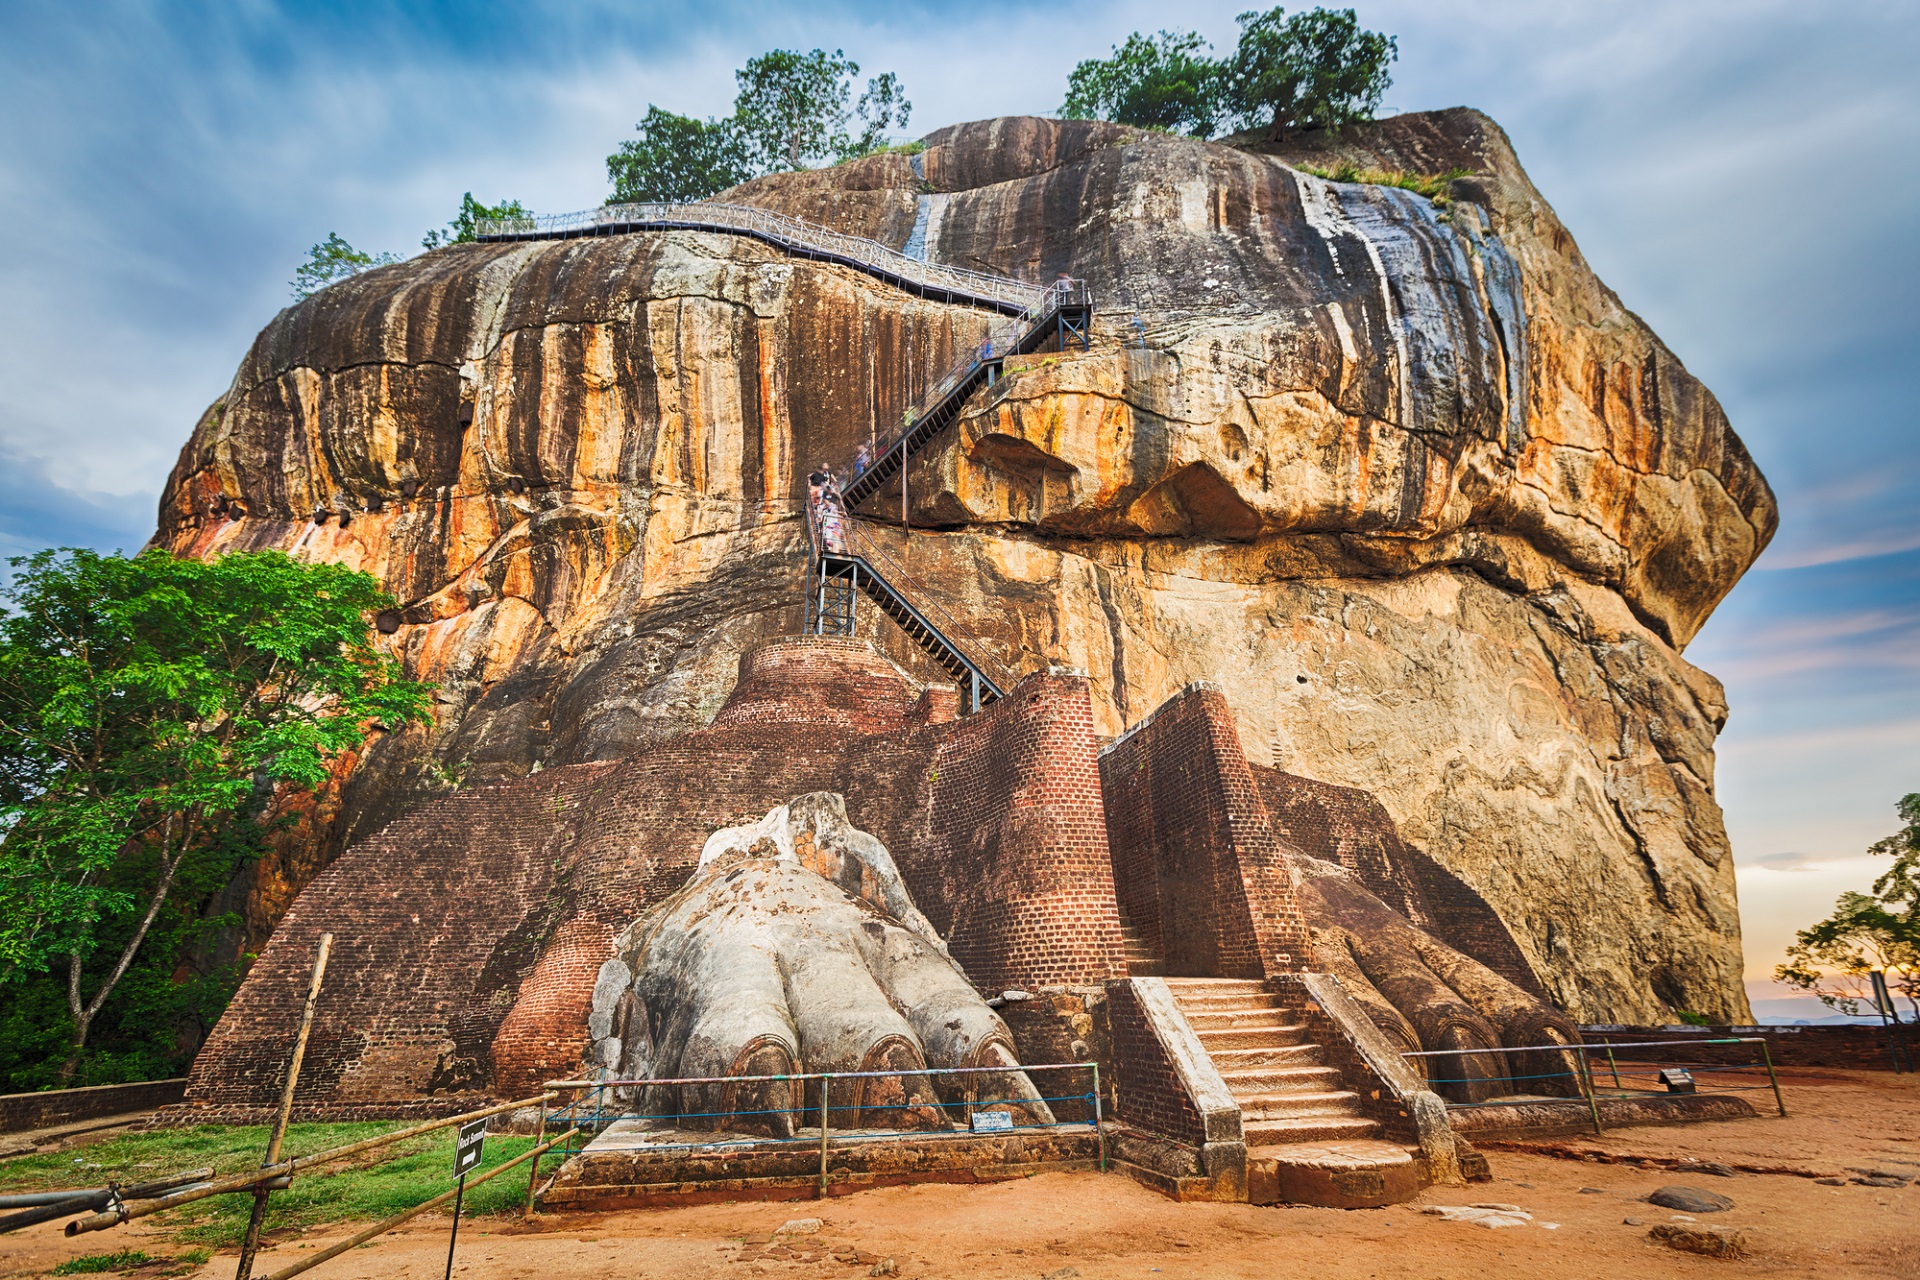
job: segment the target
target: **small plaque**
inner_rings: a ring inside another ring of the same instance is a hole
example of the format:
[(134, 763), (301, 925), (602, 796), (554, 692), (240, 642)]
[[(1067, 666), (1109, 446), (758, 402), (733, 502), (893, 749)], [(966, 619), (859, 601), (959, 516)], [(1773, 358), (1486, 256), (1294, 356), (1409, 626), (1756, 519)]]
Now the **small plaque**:
[(1013, 1127), (1013, 1115), (1007, 1111), (978, 1111), (972, 1115), (972, 1131), (978, 1133), (985, 1132), (1010, 1131)]
[(483, 1118), (460, 1126), (458, 1132), (453, 1173), (457, 1177), (463, 1176), (478, 1166), (481, 1161), (486, 1122)]
[(1688, 1070), (1683, 1068), (1667, 1068), (1659, 1071), (1659, 1079), (1670, 1093), (1695, 1093), (1697, 1087), (1694, 1078)]

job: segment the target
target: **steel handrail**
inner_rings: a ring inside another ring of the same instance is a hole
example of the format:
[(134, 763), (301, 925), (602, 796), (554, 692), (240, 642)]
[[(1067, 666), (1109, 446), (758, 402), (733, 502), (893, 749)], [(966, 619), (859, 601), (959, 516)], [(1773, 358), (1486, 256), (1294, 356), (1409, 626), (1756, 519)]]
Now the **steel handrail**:
[(872, 238), (857, 236), (753, 206), (710, 201), (613, 204), (575, 213), (476, 220), (476, 238), (484, 241), (560, 237), (627, 224), (682, 225), (694, 229), (710, 227), (745, 232), (852, 259), (924, 287), (939, 287), (970, 294), (993, 303), (1031, 308), (1045, 288), (1008, 277), (912, 258)]
[(880, 576), (914, 590), (920, 599), (914, 602), (916, 608), (946, 624), (944, 629), (949, 642), (966, 641), (971, 647), (971, 652), (953, 646), (963, 659), (988, 676), (986, 664), (990, 663), (1001, 678), (995, 685), (1005, 684), (999, 691), (1001, 697), (1019, 681), (1017, 671), (993, 655), (985, 639), (939, 605), (928, 588), (881, 546), (868, 538), (861, 527), (849, 522), (849, 553), (871, 562), (878, 559), (882, 567), (892, 572)]

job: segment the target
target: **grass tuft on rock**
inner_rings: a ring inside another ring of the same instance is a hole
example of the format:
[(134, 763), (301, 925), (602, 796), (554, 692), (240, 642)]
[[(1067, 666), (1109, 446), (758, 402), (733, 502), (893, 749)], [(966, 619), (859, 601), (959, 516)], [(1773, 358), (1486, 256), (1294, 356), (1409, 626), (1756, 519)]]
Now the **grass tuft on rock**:
[(1439, 202), (1445, 201), (1451, 183), (1456, 179), (1467, 176), (1470, 171), (1464, 168), (1454, 168), (1438, 174), (1423, 174), (1409, 171), (1366, 168), (1347, 162), (1328, 168), (1304, 165), (1297, 166), (1304, 171), (1329, 181), (1389, 186), (1405, 189)]
[[(272, 1193), (266, 1224), (267, 1235), (294, 1233), (315, 1225), (339, 1221), (373, 1221), (402, 1212), (454, 1187), (451, 1171), (455, 1131), (444, 1129), (367, 1153), (316, 1172), (296, 1175), (290, 1189)], [(152, 1180), (173, 1171), (212, 1166), (218, 1176), (258, 1167), (269, 1135), (266, 1126), (206, 1126), (127, 1133), (64, 1152), (18, 1158), (0, 1166), (0, 1191), (23, 1192)], [(252, 1205), (247, 1193), (211, 1197), (150, 1218), (176, 1241), (219, 1248), (238, 1246)], [(311, 1154), (404, 1127), (393, 1123), (292, 1124), (283, 1147), (284, 1158)], [(528, 1179), (518, 1170), (468, 1191), (464, 1201), (467, 1216), (518, 1211), (525, 1201)], [(518, 1155), (534, 1145), (532, 1137), (488, 1135), (480, 1173)], [(557, 1155), (542, 1164), (557, 1168)]]

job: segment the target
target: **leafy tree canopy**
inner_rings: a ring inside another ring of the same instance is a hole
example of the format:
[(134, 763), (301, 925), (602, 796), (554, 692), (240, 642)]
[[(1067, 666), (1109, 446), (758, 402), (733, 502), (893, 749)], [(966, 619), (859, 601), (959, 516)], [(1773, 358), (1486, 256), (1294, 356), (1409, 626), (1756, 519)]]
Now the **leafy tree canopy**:
[(696, 200), (738, 184), (755, 174), (746, 143), (733, 118), (705, 121), (672, 113), (650, 104), (646, 118), (638, 125), (639, 138), (622, 142), (617, 152), (606, 160), (615, 202), (678, 202)]
[(303, 300), (329, 285), (374, 267), (388, 265), (400, 261), (398, 257), (390, 253), (369, 254), (356, 249), (336, 233), (330, 233), (326, 240), (311, 247), (308, 259), (297, 268), (291, 287), (296, 300)]
[[(236, 820), (255, 811), (276, 786), (310, 789), (326, 780), (331, 759), (361, 742), (372, 724), (393, 728), (427, 719), (430, 689), (402, 678), (398, 664), (372, 645), (369, 615), (394, 605), (371, 576), (335, 564), (304, 564), (277, 552), (236, 554), (203, 563), (152, 550), (132, 558), (69, 549), (13, 559), (14, 579), (0, 590), (0, 985), (63, 967), (74, 1056), (84, 1047), (90, 1024), (134, 960), (170, 894), (195, 858), (224, 846)], [(89, 961), (110, 932), (118, 952), (84, 991)]]
[(1150, 38), (1135, 32), (1106, 59), (1081, 61), (1070, 74), (1068, 96), (1059, 113), (1067, 118), (1102, 119), (1205, 138), (1212, 136), (1220, 114), (1223, 65), (1199, 51), (1212, 48), (1196, 34), (1161, 31)]
[(906, 126), (911, 109), (897, 76), (891, 72), (869, 79), (857, 100), (852, 96), (861, 67), (840, 51), (775, 50), (752, 59), (736, 75), (738, 90), (732, 114), (724, 119), (696, 120), (651, 105), (636, 138), (623, 143), (607, 161), (614, 202), (699, 200), (760, 174), (805, 168), (816, 163), (852, 159), (884, 147), (889, 130)]
[(1854, 1016), (1871, 996), (1869, 974), (1879, 970), (1894, 993), (1904, 995), (1912, 1007), (1912, 1020), (1920, 1020), (1920, 792), (1903, 796), (1896, 809), (1905, 825), (1900, 831), (1871, 845), (1868, 852), (1893, 858), (1892, 867), (1874, 881), (1870, 895), (1852, 891), (1841, 895), (1831, 916), (1797, 933), (1786, 962), (1776, 968), (1775, 980), (1816, 995), (1825, 1004)]
[(1239, 14), (1240, 36), (1231, 55), (1218, 60), (1201, 51), (1211, 48), (1197, 34), (1162, 31), (1150, 38), (1135, 32), (1107, 58), (1080, 62), (1070, 75), (1063, 117), (1102, 119), (1207, 138), (1223, 127), (1239, 130), (1265, 129), (1275, 133), (1312, 127), (1331, 128), (1372, 117), (1391, 82), (1388, 64), (1398, 56), (1395, 38), (1360, 29), (1354, 11), (1318, 8), (1288, 17), (1283, 8)]
[(1396, 38), (1360, 29), (1354, 11), (1319, 8), (1287, 18), (1279, 6), (1266, 12), (1239, 14), (1241, 34), (1233, 56), (1224, 64), (1221, 82), (1223, 107), (1245, 129), (1265, 128), (1275, 134), (1312, 127), (1335, 129), (1344, 124), (1371, 119), (1392, 81), (1387, 65), (1397, 57)]
[(476, 238), (476, 224), (479, 219), (533, 218), (533, 211), (516, 200), (508, 200), (489, 206), (475, 200), (470, 191), (463, 195), (458, 212), (444, 230), (430, 230), (422, 240), (422, 247), (430, 251), (449, 244), (474, 242)]

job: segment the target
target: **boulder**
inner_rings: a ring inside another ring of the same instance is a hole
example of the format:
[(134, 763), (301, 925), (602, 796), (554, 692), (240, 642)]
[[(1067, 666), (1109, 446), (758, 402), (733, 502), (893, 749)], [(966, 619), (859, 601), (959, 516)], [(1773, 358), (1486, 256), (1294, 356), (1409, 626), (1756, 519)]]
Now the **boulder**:
[(1670, 1185), (1659, 1188), (1646, 1197), (1647, 1202), (1684, 1213), (1712, 1213), (1725, 1211), (1734, 1208), (1734, 1202), (1724, 1195), (1684, 1185)]
[[(1719, 685), (1682, 650), (1775, 530), (1774, 498), (1712, 396), (1591, 271), (1491, 120), (1458, 109), (1400, 117), (1264, 154), (1094, 122), (1002, 118), (936, 131), (925, 152), (755, 180), (727, 196), (970, 266), (1043, 282), (1063, 271), (1089, 281), (1098, 308), (1090, 348), (1018, 359), (907, 472), (909, 543), (890, 495), (860, 521), (987, 661), (1018, 672), (1059, 664), (1096, 672), (1096, 730), (1116, 736), (1193, 679), (1220, 682), (1255, 762), (1376, 795), (1405, 836), (1492, 905), (1554, 1000), (1581, 1021), (1659, 1022), (1686, 1008), (1726, 1023), (1747, 1021), (1729, 845), (1712, 792), (1714, 738), (1728, 713)], [(763, 637), (800, 629), (804, 474), (887, 438), (930, 384), (996, 320), (740, 237), (674, 231), (544, 243), (455, 245), (336, 284), (274, 318), (184, 448), (163, 497), (157, 543), (183, 555), (272, 547), (367, 568), (401, 601), (384, 644), (440, 690), (434, 727), (375, 739), (241, 887), (253, 950), (306, 882), (343, 847), (445, 791), (623, 755), (706, 723), (725, 696), (738, 653)], [(1389, 186), (1331, 182), (1308, 170), (1343, 160), (1428, 173), (1468, 169), (1438, 200)], [(916, 673), (946, 678), (871, 612), (861, 625)]]

